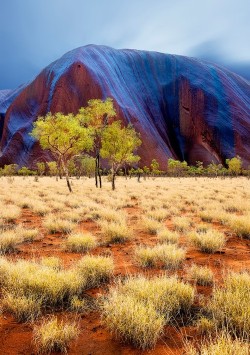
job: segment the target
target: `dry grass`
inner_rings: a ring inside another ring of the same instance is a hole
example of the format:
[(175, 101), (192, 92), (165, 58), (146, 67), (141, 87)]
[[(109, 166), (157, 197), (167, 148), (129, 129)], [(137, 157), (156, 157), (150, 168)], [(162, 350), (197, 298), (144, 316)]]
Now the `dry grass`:
[(164, 276), (147, 279), (144, 277), (140, 276), (138, 277), (131, 277), (126, 280), (124, 284), (121, 283), (112, 289), (108, 295), (104, 300), (102, 306), (102, 316), (105, 324), (114, 335), (129, 343), (130, 342), (141, 349), (152, 348), (163, 331), (164, 325), (168, 322), (182, 310), (188, 310), (192, 303), (194, 298), (194, 291), (192, 287), (179, 281), (175, 277), (169, 278)]
[(101, 283), (109, 280), (113, 274), (114, 268), (114, 263), (111, 257), (87, 255), (78, 261), (76, 267), (79, 273), (85, 280), (85, 287), (89, 288), (101, 285)]
[(203, 232), (191, 232), (188, 236), (191, 243), (195, 246), (201, 251), (207, 253), (214, 253), (224, 247), (226, 243), (226, 239), (224, 234), (220, 232), (215, 230), (210, 229)]
[(206, 266), (200, 266), (193, 264), (189, 270), (188, 268), (188, 276), (190, 279), (195, 281), (198, 285), (207, 286), (212, 285), (214, 281), (214, 275), (211, 269)]
[(232, 339), (230, 335), (226, 333), (223, 333), (217, 337), (210, 336), (209, 341), (203, 341), (201, 345), (197, 348), (192, 345), (187, 345), (186, 350), (186, 355), (249, 355), (250, 351), (250, 347), (248, 343), (244, 343), (241, 339)]
[(79, 329), (76, 323), (72, 322), (59, 321), (57, 317), (52, 317), (45, 320), (39, 325), (34, 328), (34, 342), (38, 353), (45, 354), (49, 354), (55, 351), (67, 353), (67, 350), (71, 341), (77, 337), (79, 333)]
[(227, 276), (223, 287), (215, 287), (213, 293), (212, 298), (206, 308), (209, 310), (212, 320), (217, 327), (224, 329), (249, 340), (250, 324), (250, 274), (246, 272), (241, 273), (231, 273)]
[(97, 242), (96, 237), (89, 233), (82, 234), (84, 233), (79, 233), (75, 234), (70, 234), (64, 244), (64, 247), (65, 251), (73, 252), (77, 252), (79, 253), (89, 251), (93, 249), (97, 246)]
[(5, 254), (15, 252), (17, 248), (17, 246), (23, 242), (23, 239), (16, 234), (15, 230), (9, 230), (2, 232), (0, 238), (0, 254)]
[(178, 243), (179, 239), (179, 235), (178, 232), (173, 232), (166, 228), (163, 228), (157, 231), (157, 237), (160, 243), (169, 243), (173, 244)]
[(162, 223), (152, 218), (146, 217), (144, 217), (142, 222), (144, 227), (147, 232), (154, 235), (155, 234), (157, 234), (157, 231), (162, 228)]
[(131, 233), (126, 223), (126, 221), (122, 220), (123, 221), (115, 222), (101, 221), (100, 224), (102, 232), (104, 236), (104, 242), (107, 243), (123, 243), (130, 239), (131, 237)]
[(181, 266), (185, 259), (185, 255), (186, 253), (184, 249), (180, 248), (173, 244), (167, 244), (159, 244), (153, 247), (142, 247), (144, 246), (138, 247), (135, 251), (135, 259), (138, 264), (142, 267), (154, 267), (159, 263), (164, 267), (170, 269), (177, 269)]
[(51, 233), (69, 233), (73, 230), (76, 225), (76, 224), (71, 221), (64, 219), (62, 218), (64, 217), (57, 216), (53, 214), (50, 214), (45, 217), (44, 223), (43, 223), (45, 228)]
[(189, 230), (192, 223), (190, 219), (186, 217), (174, 217), (172, 220), (175, 230), (179, 231), (180, 232), (185, 232)]
[(115, 291), (111, 293), (103, 303), (102, 308), (102, 315), (104, 323), (112, 333), (123, 341), (132, 343), (135, 346), (143, 350), (154, 347), (157, 340), (163, 331), (164, 323), (164, 317), (157, 312), (153, 306), (149, 304), (145, 305), (134, 298), (133, 296), (120, 294)]

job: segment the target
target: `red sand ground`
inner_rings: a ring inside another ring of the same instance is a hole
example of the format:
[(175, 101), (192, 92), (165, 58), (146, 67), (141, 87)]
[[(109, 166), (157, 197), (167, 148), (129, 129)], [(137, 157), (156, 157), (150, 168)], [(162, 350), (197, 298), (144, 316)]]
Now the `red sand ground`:
[[(115, 339), (102, 325), (98, 311), (92, 311), (88, 314), (76, 316), (76, 314), (67, 312), (67, 319), (78, 319), (81, 331), (77, 340), (72, 343), (69, 350), (69, 355), (127, 355), (152, 354), (156, 355), (171, 354), (175, 355), (184, 354), (184, 342), (198, 337), (194, 326), (190, 325), (183, 327), (166, 326), (164, 335), (158, 341), (155, 349), (143, 352), (121, 342)], [(236, 237), (224, 226), (213, 224), (214, 228), (228, 233), (228, 239), (226, 247), (220, 252), (211, 255), (202, 253), (189, 246), (184, 236), (181, 237), (181, 244), (188, 247), (186, 261), (183, 269), (177, 272), (181, 277), (185, 278), (185, 270), (194, 262), (200, 265), (209, 265), (215, 274), (216, 282), (220, 282), (224, 271), (229, 269), (240, 270), (244, 268), (250, 268), (250, 241)], [(123, 244), (97, 247), (92, 254), (111, 252), (115, 261), (115, 275), (125, 275), (129, 273), (143, 273), (151, 275), (161, 273), (163, 269), (149, 269), (143, 270), (135, 265), (133, 258), (134, 247), (142, 243), (149, 245), (155, 244), (157, 238), (142, 231), (139, 221), (141, 211), (135, 202), (135, 207), (126, 208), (129, 218), (129, 224), (134, 228), (134, 239), (130, 242)], [(46, 235), (42, 240), (20, 246), (18, 253), (7, 257), (11, 259), (20, 258), (30, 259), (45, 256), (56, 256), (63, 260), (65, 266), (69, 266), (83, 255), (75, 253), (68, 253), (59, 249), (64, 237), (59, 234), (50, 235), (46, 233), (41, 224), (41, 219), (34, 214), (28, 209), (23, 209), (22, 217), (18, 222), (23, 224), (27, 227), (37, 227)], [(17, 323), (11, 315), (5, 313), (0, 316), (0, 355), (30, 355), (36, 353), (32, 340), (33, 324)], [(91, 221), (81, 223), (79, 230), (92, 232), (98, 236), (99, 229), (96, 223)], [(200, 287), (196, 288), (198, 294), (207, 295), (211, 294), (211, 287)], [(101, 288), (87, 291), (90, 296), (95, 297), (106, 288), (106, 284)], [(194, 217), (193, 222), (201, 222), (198, 218)], [(171, 222), (166, 221), (166, 225), (171, 228)]]

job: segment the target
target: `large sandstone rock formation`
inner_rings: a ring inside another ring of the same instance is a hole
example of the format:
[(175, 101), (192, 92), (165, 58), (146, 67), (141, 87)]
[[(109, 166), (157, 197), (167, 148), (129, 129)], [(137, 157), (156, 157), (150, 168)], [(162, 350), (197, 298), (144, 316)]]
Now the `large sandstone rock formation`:
[(13, 91), (0, 91), (0, 165), (12, 163), (31, 166), (37, 161), (48, 158), (48, 153), (42, 151), (37, 143), (28, 135), (38, 115), (45, 115), (48, 111), (75, 112), (90, 99), (112, 97), (119, 117), (126, 123), (130, 121), (141, 134), (143, 144), (139, 152), (142, 158), (142, 165), (147, 164), (154, 158), (160, 160), (162, 168), (165, 168), (169, 157), (187, 161), (194, 164), (198, 159), (207, 163), (211, 161), (220, 162), (239, 154), (247, 166), (250, 162), (250, 83), (232, 72), (213, 64), (188, 57), (136, 50), (117, 50), (103, 46), (88, 45), (69, 52), (43, 70), (34, 81)]

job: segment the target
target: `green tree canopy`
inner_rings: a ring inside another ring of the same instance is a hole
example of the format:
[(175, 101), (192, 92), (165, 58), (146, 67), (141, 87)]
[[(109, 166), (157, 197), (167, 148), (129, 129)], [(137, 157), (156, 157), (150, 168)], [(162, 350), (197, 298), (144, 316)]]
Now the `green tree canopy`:
[(69, 179), (69, 175), (67, 166), (67, 162), (75, 155), (85, 150), (90, 150), (93, 145), (93, 138), (88, 129), (80, 124), (78, 117), (72, 114), (65, 115), (59, 112), (54, 114), (49, 113), (44, 117), (38, 117), (37, 121), (34, 122), (34, 127), (31, 134), (34, 138), (38, 139), (42, 148), (50, 150), (57, 162), (58, 166), (61, 166), (66, 178), (68, 187), (70, 192), (72, 191)]
[(102, 158), (108, 159), (109, 163), (111, 167), (112, 181), (112, 189), (115, 189), (115, 177), (119, 169), (125, 164), (131, 164), (139, 162), (140, 157), (133, 152), (141, 145), (141, 141), (138, 134), (131, 125), (122, 128), (121, 121), (115, 121), (104, 130), (103, 134), (102, 147), (100, 153)]
[(240, 174), (242, 169), (242, 161), (240, 157), (238, 156), (237, 156), (230, 159), (226, 159), (226, 163), (228, 166), (228, 170), (231, 175), (235, 175), (236, 176)]
[(113, 105), (113, 100), (110, 98), (105, 99), (107, 100), (93, 99), (88, 101), (87, 107), (83, 107), (79, 109), (79, 112), (77, 116), (82, 125), (88, 127), (92, 130), (93, 138), (93, 149), (95, 156), (95, 179), (96, 187), (98, 187), (98, 176), (99, 178), (99, 187), (102, 188), (101, 176), (100, 155), (100, 151), (102, 144), (102, 137), (105, 129), (110, 121), (110, 119), (116, 117), (116, 112)]

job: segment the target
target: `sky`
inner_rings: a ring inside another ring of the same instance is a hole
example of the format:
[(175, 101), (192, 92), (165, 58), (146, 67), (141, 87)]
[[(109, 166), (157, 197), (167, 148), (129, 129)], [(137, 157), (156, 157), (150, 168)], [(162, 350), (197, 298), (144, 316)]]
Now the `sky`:
[(114, 48), (131, 48), (156, 51), (167, 53), (185, 55), (208, 60), (224, 66), (250, 80), (250, 0), (0, 0), (0, 89), (13, 89), (37, 76), (41, 70), (66, 52), (78, 47), (90, 44), (100, 44), (110, 46)]

